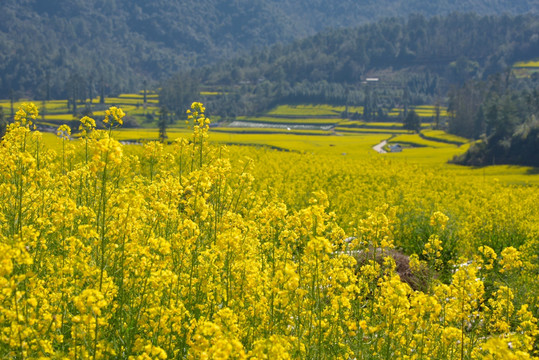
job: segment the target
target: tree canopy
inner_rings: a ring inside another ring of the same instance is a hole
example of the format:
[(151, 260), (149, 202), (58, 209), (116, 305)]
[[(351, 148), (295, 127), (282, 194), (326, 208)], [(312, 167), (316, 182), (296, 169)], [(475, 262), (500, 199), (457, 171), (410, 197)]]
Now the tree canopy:
[(539, 167), (539, 77), (527, 79), (519, 79), (508, 74), (496, 74), (483, 81), (472, 80), (451, 93), (449, 110), (451, 114), (449, 129), (452, 133), (481, 140), (472, 145), (468, 152), (459, 158), (455, 159), (455, 162), (468, 165), (519, 164)]
[[(444, 29), (441, 23), (440, 31), (430, 32), (424, 26), (430, 16), (457, 11), (471, 11), (483, 14), (518, 14), (539, 11), (534, 0), (503, 0), (487, 3), (477, 0), (467, 0), (454, 4), (441, 0), (425, 1), (404, 1), (384, 0), (374, 1), (336, 0), (331, 2), (316, 0), (243, 0), (231, 1), (215, 0), (155, 1), (133, 0), (3, 0), (0, 5), (0, 97), (6, 98), (11, 88), (22, 96), (67, 98), (69, 78), (81, 76), (85, 79), (85, 89), (96, 89), (101, 78), (107, 94), (141, 89), (144, 80), (154, 84), (179, 71), (214, 63), (240, 55), (244, 56), (252, 50), (278, 43), (288, 44), (295, 39), (304, 38), (326, 29), (352, 27), (378, 19), (415, 13), (424, 15), (415, 17), (409, 23), (411, 32), (405, 31), (406, 38), (401, 39), (402, 25), (386, 21), (360, 30), (369, 32), (369, 41), (352, 30), (317, 36), (301, 44), (303, 53), (307, 56), (309, 48), (324, 50), (311, 60), (303, 55), (282, 59), (277, 48), (267, 51), (278, 64), (271, 74), (272, 78), (289, 77), (296, 67), (300, 78), (306, 71), (313, 72), (312, 77), (331, 82), (354, 81), (357, 77), (347, 77), (349, 73), (355, 74), (374, 63), (382, 65), (392, 62), (392, 55), (399, 54), (401, 61), (411, 61), (418, 56), (427, 59), (424, 49), (438, 50), (432, 43)], [(462, 23), (455, 23), (450, 32), (470, 46), (483, 43), (478, 39), (488, 24), (478, 29), (463, 18), (459, 18)], [(343, 60), (326, 76), (328, 68), (332, 66), (333, 56), (327, 56), (327, 52), (332, 50), (343, 54)], [(495, 27), (487, 27), (492, 39), (504, 34), (505, 26), (499, 30)], [(248, 77), (252, 74), (246, 69), (232, 74)], [(402, 40), (406, 46), (401, 46), (393, 40)], [(506, 23), (512, 23), (511, 17), (506, 17)], [(264, 52), (255, 56), (264, 59)], [(522, 33), (522, 39), (530, 34)], [(333, 46), (328, 40), (336, 41)]]
[[(226, 88), (229, 93), (236, 93), (236, 97), (243, 106), (235, 106), (251, 114), (277, 103), (300, 103), (304, 102), (360, 105), (365, 106), (365, 118), (383, 116), (383, 109), (414, 104), (434, 103), (445, 96), (452, 87), (460, 86), (470, 79), (485, 79), (491, 74), (504, 71), (517, 61), (539, 57), (539, 17), (534, 15), (516, 16), (484, 16), (454, 13), (446, 16), (425, 17), (421, 15), (414, 15), (407, 18), (389, 18), (354, 28), (331, 30), (286, 45), (275, 45), (229, 61), (193, 70), (190, 74), (209, 87)], [(210, 108), (220, 108), (219, 99)], [(369, 83), (366, 78), (380, 80)]]

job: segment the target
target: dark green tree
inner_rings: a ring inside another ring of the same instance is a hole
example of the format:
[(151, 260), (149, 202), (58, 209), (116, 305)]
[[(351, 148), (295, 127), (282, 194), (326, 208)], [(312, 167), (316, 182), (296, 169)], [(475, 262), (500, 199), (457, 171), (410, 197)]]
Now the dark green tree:
[[(459, 89), (453, 89), (449, 94), (449, 102), (448, 111), (451, 115), (449, 119), (449, 132), (467, 138), (473, 138), (478, 135), (475, 130), (476, 129), (474, 117), (480, 106), (485, 95), (484, 84), (480, 82), (467, 82)], [(497, 111), (497, 107), (495, 107), (487, 111)]]
[(46, 121), (46, 112), (47, 114), (46, 106), (46, 102), (44, 98), (42, 101), (42, 105), (40, 110), (41, 119), (43, 122)]
[(88, 95), (90, 104), (94, 103), (93, 102), (94, 92), (94, 86), (93, 77), (90, 77), (89, 81), (88, 82)]
[(72, 73), (67, 82), (67, 84), (70, 102), (72, 106), (72, 112), (75, 117), (78, 113), (78, 109), (77, 105), (85, 101), (86, 99), (86, 88), (84, 78), (80, 74), (76, 73)]
[(14, 109), (14, 103), (15, 97), (14, 93), (12, 89), (11, 88), (9, 93), (10, 99), (11, 119), (13, 119), (15, 114)]
[(173, 116), (173, 118), (180, 119), (185, 117), (186, 111), (192, 102), (197, 101), (199, 97), (199, 91), (198, 82), (191, 77), (182, 74), (178, 74), (164, 83), (159, 94), (159, 102), (161, 107), (166, 107), (168, 114)]
[(158, 124), (159, 132), (159, 139), (161, 143), (166, 142), (164, 141), (168, 138), (167, 134), (168, 116), (168, 110), (165, 106), (161, 106), (160, 109)]
[(405, 129), (414, 131), (419, 133), (420, 131), (421, 124), (421, 120), (419, 116), (414, 110), (410, 110), (404, 119), (403, 124), (403, 128)]
[(147, 82), (145, 79), (143, 82), (143, 101), (145, 107), (147, 103)]
[[(462, 128), (470, 128), (481, 141), (470, 147), (469, 151), (454, 160), (457, 163), (476, 166), (496, 164), (517, 164), (531, 166), (539, 166), (539, 120), (539, 82), (534, 78), (511, 79), (501, 82), (501, 75), (496, 75), (488, 78), (486, 83), (474, 81), (467, 82), (452, 99), (459, 99), (455, 108), (457, 116), (454, 120), (462, 120), (453, 123), (449, 130), (458, 131)], [(481, 94), (470, 103), (473, 94)], [(461, 121), (468, 118), (471, 123)]]
[(438, 99), (435, 104), (435, 118), (434, 116), (435, 129), (440, 129), (440, 116), (441, 112), (440, 107), (440, 102)]
[(6, 122), (3, 110), (3, 109), (0, 105), (0, 142), (4, 135), (5, 135), (7, 126), (7, 122)]
[(102, 74), (99, 83), (100, 100), (99, 101), (100, 104), (105, 104), (105, 81), (103, 76)]

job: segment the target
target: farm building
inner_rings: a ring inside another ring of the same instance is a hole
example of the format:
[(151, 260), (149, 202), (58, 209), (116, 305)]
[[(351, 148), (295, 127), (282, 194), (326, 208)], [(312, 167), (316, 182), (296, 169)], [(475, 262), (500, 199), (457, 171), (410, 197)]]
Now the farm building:
[(399, 144), (392, 144), (394, 145), (390, 145), (389, 148), (390, 152), (402, 152), (402, 146)]

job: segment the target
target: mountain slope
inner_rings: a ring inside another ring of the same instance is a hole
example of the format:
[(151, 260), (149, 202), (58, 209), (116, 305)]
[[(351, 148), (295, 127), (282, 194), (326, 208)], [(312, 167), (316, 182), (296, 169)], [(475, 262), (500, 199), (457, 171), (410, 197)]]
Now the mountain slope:
[[(222, 89), (229, 94), (236, 93), (221, 104), (215, 104), (214, 108), (229, 108), (222, 113), (241, 114), (241, 108), (250, 113), (255, 113), (277, 103), (321, 103), (361, 105), (378, 116), (381, 111), (408, 104), (422, 104), (440, 101), (452, 86), (458, 86), (470, 79), (485, 79), (491, 74), (504, 72), (518, 61), (539, 57), (539, 19), (538, 15), (498, 16), (484, 16), (454, 13), (446, 16), (424, 17), (420, 15), (411, 16), (406, 20), (399, 18), (391, 18), (353, 28), (328, 31), (295, 42), (286, 46), (277, 45), (250, 55), (192, 72), (192, 77), (200, 80), (203, 84)], [(375, 82), (366, 85), (365, 78), (380, 78)], [(230, 109), (233, 100), (238, 102), (234, 109)]]
[(48, 93), (52, 96), (67, 96), (73, 77), (81, 76), (89, 82), (84, 86), (93, 86), (102, 80), (111, 92), (140, 87), (143, 80), (153, 81), (162, 79), (181, 69), (212, 63), (278, 42), (286, 42), (313, 34), (327, 28), (354, 26), (383, 17), (407, 15), (414, 12), (427, 15), (442, 14), (451, 11), (474, 11), (485, 14), (506, 12), (510, 13), (539, 12), (539, 6), (536, 0), (501, 1), (471, 0), (450, 4), (446, 1), (407, 1), (371, 0), (359, 2), (354, 0), (229, 0), (154, 0), (4, 0), (0, 5), (0, 97), (6, 97), (11, 89), (37, 96)]

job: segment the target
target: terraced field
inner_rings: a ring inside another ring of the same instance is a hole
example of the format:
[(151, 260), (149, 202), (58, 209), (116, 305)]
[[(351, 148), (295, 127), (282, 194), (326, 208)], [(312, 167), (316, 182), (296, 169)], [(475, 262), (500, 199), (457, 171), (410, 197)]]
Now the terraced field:
[(539, 72), (539, 60), (532, 60), (528, 61), (516, 62), (513, 66), (513, 74), (518, 78), (528, 78), (534, 74)]
[[(104, 118), (105, 110), (112, 106), (120, 107), (127, 115), (130, 122), (139, 126), (144, 127), (153, 124), (148, 124), (148, 119), (155, 118), (158, 113), (158, 95), (154, 93), (150, 93), (146, 95), (147, 101), (145, 106), (144, 102), (144, 94), (121, 94), (116, 97), (111, 97), (105, 98), (104, 104), (100, 103), (99, 98), (87, 99), (85, 103), (81, 103), (77, 104), (79, 114), (81, 111), (84, 113), (88, 112), (89, 116), (93, 117), (97, 120)], [(67, 100), (52, 100), (50, 101), (33, 101), (38, 107), (40, 115), (36, 122), (37, 125), (43, 127), (57, 127), (62, 124), (78, 125), (78, 118), (83, 115), (73, 116)], [(10, 100), (0, 100), (0, 106), (4, 108), (4, 113), (11, 114), (11, 104)], [(31, 101), (30, 99), (21, 99), (13, 103), (13, 107), (14, 113), (24, 103)]]
[[(389, 113), (391, 121), (383, 122), (368, 122), (342, 118), (347, 109), (349, 114), (363, 114), (363, 107), (352, 107), (325, 105), (305, 105), (280, 105), (261, 115), (252, 117), (248, 116), (239, 117), (232, 121), (218, 123), (220, 132), (241, 133), (252, 132), (256, 129), (264, 129), (256, 131), (271, 132), (267, 129), (282, 129), (293, 133), (297, 130), (307, 130), (330, 131), (337, 134), (382, 134), (395, 135), (409, 133), (403, 128), (401, 120), (403, 109), (394, 109)], [(422, 129), (429, 129), (433, 126), (429, 120), (435, 118), (436, 108), (432, 105), (409, 107), (416, 111), (423, 120)], [(440, 108), (440, 117), (447, 117), (446, 108)], [(444, 141), (452, 141), (445, 139), (440, 139)]]
[(300, 117), (300, 118), (321, 116), (324, 117), (333, 117), (337, 118), (340, 117), (340, 113), (344, 110), (344, 106), (340, 111), (341, 108), (328, 105), (280, 105), (266, 113), (271, 116), (280, 117)]
[(421, 132), (422, 138), (429, 140), (448, 143), (457, 145), (461, 145), (469, 142), (469, 140), (455, 135), (449, 134), (441, 130), (423, 130)]
[(539, 68), (539, 60), (532, 60), (530, 61), (522, 62), (518, 62), (513, 65), (514, 68)]
[[(212, 140), (217, 143), (243, 145), (268, 146), (272, 148), (295, 151), (317, 151), (323, 149), (349, 155), (358, 151), (352, 144), (364, 144), (360, 153), (373, 152), (372, 147), (383, 140), (388, 141), (387, 150), (389, 145), (398, 143), (405, 147), (404, 155), (412, 155), (421, 147), (442, 152), (446, 160), (463, 151), (457, 148), (468, 140), (450, 135), (440, 130), (431, 130), (431, 122), (422, 122), (422, 134), (418, 135), (403, 129), (401, 121), (379, 122), (372, 122), (344, 119), (340, 115), (347, 109), (343, 106), (319, 105), (281, 105), (264, 114), (257, 116), (238, 117), (232, 122), (212, 122)], [(92, 110), (92, 115), (98, 122), (104, 117), (106, 108), (113, 106), (121, 107), (132, 124), (138, 124), (138, 128), (125, 128), (113, 130), (117, 139), (127, 144), (138, 144), (159, 139), (159, 133), (154, 120), (158, 113), (158, 95), (154, 93), (147, 94), (147, 103), (144, 107), (144, 94), (121, 94), (116, 97), (106, 98), (104, 104), (99, 104), (99, 98), (86, 100)], [(39, 103), (40, 115), (37, 124), (44, 130), (53, 132), (60, 124), (69, 124), (75, 131), (78, 127), (78, 119), (68, 111), (68, 103), (65, 99)], [(167, 130), (168, 142), (185, 135), (190, 130), (184, 122), (171, 126)], [(426, 105), (413, 108), (425, 119), (435, 112), (434, 106)], [(349, 113), (363, 113), (363, 107), (348, 107)], [(206, 91), (200, 94), (206, 96), (220, 95), (218, 91)], [(9, 100), (2, 100), (0, 105), (7, 109), (11, 106)], [(22, 100), (13, 104), (17, 107), (27, 100)], [(446, 116), (444, 108), (441, 115)], [(402, 110), (393, 109), (397, 112)]]
[[(410, 106), (408, 110), (413, 110), (417, 113), (419, 117), (426, 118), (432, 118), (436, 116), (436, 107), (433, 105), (421, 105), (419, 106)], [(399, 117), (403, 115), (405, 109), (399, 108), (393, 108), (387, 115), (394, 117)], [(440, 107), (440, 117), (448, 117), (447, 108), (446, 107)]]
[[(251, 131), (239, 132), (229, 132), (225, 129), (210, 128), (210, 142), (236, 148), (263, 148), (305, 154), (311, 154), (335, 157), (343, 157), (354, 160), (382, 157), (389, 161), (421, 164), (421, 166), (442, 166), (456, 176), (465, 179), (495, 178), (504, 183), (517, 184), (539, 184), (539, 177), (534, 175), (535, 169), (525, 167), (501, 165), (477, 169), (448, 164), (447, 161), (465, 152), (469, 146), (467, 142), (461, 146), (441, 141), (431, 141), (423, 139), (417, 134), (406, 133), (394, 134), (390, 128), (384, 132), (380, 128), (378, 133), (366, 132), (370, 130), (359, 128), (355, 131), (345, 132), (338, 131), (330, 135), (326, 133), (311, 134), (299, 131), (282, 131), (271, 129), (266, 132), (255, 133)], [(154, 127), (141, 129), (121, 128), (113, 130), (112, 134), (114, 138), (127, 145), (132, 144), (133, 152), (142, 147), (136, 145), (159, 140), (158, 129)], [(384, 140), (389, 140), (389, 144), (400, 143), (404, 145), (403, 152), (378, 154), (371, 148)], [(60, 152), (62, 148), (62, 140), (52, 133), (43, 133), (43, 142), (49, 148)], [(179, 138), (188, 138), (192, 131), (187, 128), (168, 128), (167, 133), (169, 143)], [(450, 139), (455, 140), (453, 136), (438, 130), (428, 130), (422, 132), (430, 137), (438, 137), (442, 140)]]
[[(347, 109), (349, 114), (363, 114), (363, 107), (352, 107), (325, 105), (306, 105), (280, 105), (262, 115), (239, 117), (230, 122), (218, 122), (212, 125), (217, 125), (215, 132), (246, 134), (244, 133), (311, 135), (316, 134), (320, 135), (335, 134), (347, 135), (354, 134), (382, 134), (391, 135), (406, 134), (399, 119), (402, 115), (402, 109), (393, 109), (390, 113), (396, 121), (384, 122), (371, 122), (343, 119), (342, 115)], [(158, 116), (158, 97), (157, 93), (149, 92), (146, 96), (146, 104), (144, 104), (144, 93), (134, 94), (121, 94), (115, 97), (106, 98), (104, 104), (100, 104), (99, 98), (87, 99), (86, 104), (78, 104), (78, 111), (86, 112), (98, 122), (104, 117), (106, 109), (111, 106), (121, 107), (126, 114), (126, 123), (131, 127), (151, 128), (156, 126), (155, 120)], [(67, 100), (53, 100), (44, 102), (37, 102), (40, 113), (40, 117), (36, 123), (43, 129), (51, 129), (63, 124), (69, 124), (76, 128), (79, 116), (72, 116)], [(410, 107), (414, 110), (424, 119), (434, 116), (435, 107), (431, 105)], [(201, 97), (222, 95), (222, 92), (208, 89), (201, 92)], [(11, 104), (9, 100), (0, 100), (0, 104), (9, 115), (11, 109)], [(13, 103), (14, 111), (29, 99), (21, 99)], [(428, 130), (431, 126), (431, 122), (425, 121), (421, 127)], [(175, 128), (186, 128), (182, 122), (171, 126)], [(431, 140), (449, 141), (441, 138), (431, 139), (437, 134), (430, 134)], [(442, 109), (440, 116), (447, 116), (446, 110)]]
[(356, 133), (373, 134), (398, 134), (407, 133), (407, 131), (402, 129), (394, 129), (389, 127), (385, 128), (381, 127), (381, 128), (356, 127), (336, 126), (335, 129), (336, 132), (344, 134), (351, 133), (358, 134)]

